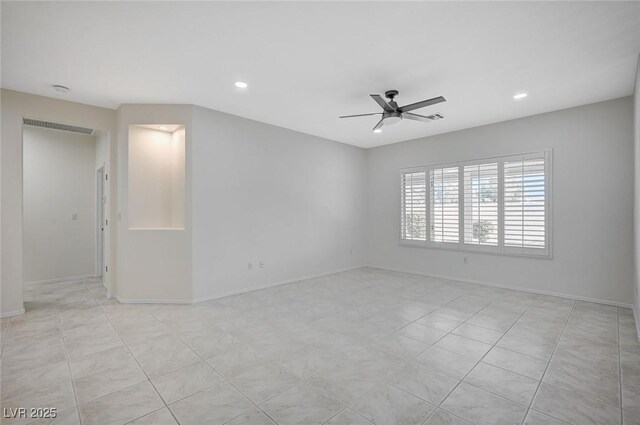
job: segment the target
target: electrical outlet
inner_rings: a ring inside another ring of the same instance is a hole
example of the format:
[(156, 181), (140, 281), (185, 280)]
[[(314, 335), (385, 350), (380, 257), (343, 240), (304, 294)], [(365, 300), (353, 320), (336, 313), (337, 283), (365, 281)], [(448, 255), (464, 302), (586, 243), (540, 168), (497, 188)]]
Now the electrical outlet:
[(72, 219), (73, 221), (77, 221), (78, 219), (78, 213), (76, 212), (74, 213), (72, 213)]
[(252, 269), (252, 264), (253, 263), (249, 262), (247, 267), (249, 271), (250, 270)]
[(263, 261), (260, 261), (259, 265), (261, 269), (265, 266), (264, 265)]
[(353, 255), (353, 251), (354, 250), (350, 249), (350, 255)]
[(466, 256), (463, 257), (463, 262), (464, 264), (468, 264), (468, 257)]

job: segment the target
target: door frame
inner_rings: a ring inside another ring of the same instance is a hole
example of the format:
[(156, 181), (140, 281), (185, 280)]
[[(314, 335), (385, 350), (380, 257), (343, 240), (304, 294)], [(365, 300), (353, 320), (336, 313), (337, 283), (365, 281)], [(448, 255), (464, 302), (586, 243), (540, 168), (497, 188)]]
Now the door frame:
[[(106, 203), (107, 201), (105, 191), (105, 164), (103, 163), (96, 171), (96, 252), (96, 269), (95, 273), (96, 277), (104, 277), (105, 257), (105, 235)], [(106, 286), (106, 282), (102, 283)]]

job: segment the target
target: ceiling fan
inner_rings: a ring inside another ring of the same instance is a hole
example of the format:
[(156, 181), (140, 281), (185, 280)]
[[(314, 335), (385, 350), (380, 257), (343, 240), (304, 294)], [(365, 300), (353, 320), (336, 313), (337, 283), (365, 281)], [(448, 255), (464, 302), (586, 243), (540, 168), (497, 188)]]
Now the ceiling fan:
[(389, 90), (385, 92), (385, 97), (389, 99), (389, 102), (385, 101), (379, 94), (372, 94), (370, 95), (376, 103), (382, 107), (383, 112), (379, 113), (374, 113), (340, 116), (340, 118), (347, 118), (378, 115), (382, 115), (381, 119), (372, 130), (377, 133), (381, 132), (383, 126), (391, 126), (399, 124), (404, 119), (408, 119), (428, 123), (445, 117), (438, 113), (427, 116), (420, 115), (409, 112), (414, 110), (446, 101), (444, 97), (440, 96), (430, 99), (414, 103), (400, 107), (394, 100), (399, 93), (397, 90)]

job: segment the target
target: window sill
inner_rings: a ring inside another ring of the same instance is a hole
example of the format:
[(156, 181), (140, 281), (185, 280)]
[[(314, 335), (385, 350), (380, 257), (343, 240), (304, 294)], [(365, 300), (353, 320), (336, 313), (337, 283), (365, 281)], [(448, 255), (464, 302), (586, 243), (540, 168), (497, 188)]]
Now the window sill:
[(523, 253), (515, 252), (510, 252), (500, 251), (496, 248), (490, 247), (475, 248), (467, 245), (461, 246), (455, 244), (447, 246), (443, 245), (425, 244), (425, 242), (400, 240), (398, 245), (401, 247), (418, 248), (439, 250), (446, 251), (466, 253), (482, 254), (503, 256), (528, 258), (546, 260), (552, 260), (553, 258), (551, 252), (540, 254), (521, 252)]

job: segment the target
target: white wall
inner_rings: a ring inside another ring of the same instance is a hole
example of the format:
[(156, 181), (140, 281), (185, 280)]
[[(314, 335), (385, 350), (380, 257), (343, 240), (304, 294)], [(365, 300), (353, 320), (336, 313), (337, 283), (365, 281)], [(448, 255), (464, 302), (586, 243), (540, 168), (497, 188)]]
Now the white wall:
[[(192, 270), (190, 204), (190, 157), (192, 106), (188, 105), (122, 105), (118, 110), (117, 122), (118, 130), (118, 261), (117, 282), (113, 295), (122, 302), (192, 302)], [(137, 228), (131, 217), (129, 190), (129, 129), (131, 125), (152, 124), (159, 125), (180, 124), (185, 126), (185, 135), (184, 188), (184, 228)]]
[(170, 189), (171, 193), (171, 226), (177, 228), (183, 228), (185, 221), (185, 205), (186, 199), (185, 195), (186, 187), (185, 188), (186, 180), (186, 131), (184, 127), (174, 130), (171, 134), (171, 146), (170, 163), (171, 185)]
[[(23, 205), (22, 198), (23, 176), (22, 121), (24, 117), (28, 117), (104, 130), (109, 134), (110, 140), (115, 128), (115, 111), (91, 106), (2, 89), (0, 93), (1, 109), (1, 164), (0, 168), (2, 189), (0, 224), (2, 237), (0, 247), (1, 264), (0, 277), (0, 315), (9, 315), (19, 313), (23, 310)], [(112, 158), (115, 154), (115, 143), (109, 143)], [(111, 190), (115, 191), (116, 179), (110, 179)], [(116, 266), (114, 261), (110, 265), (110, 271)]]
[[(24, 207), (23, 228), (24, 266), (23, 279), (27, 282), (33, 282), (73, 277), (95, 276), (96, 219), (95, 137), (83, 134), (25, 126), (23, 130), (24, 168)], [(76, 219), (71, 218), (76, 213)]]
[[(192, 147), (193, 189), (193, 260), (194, 298), (203, 299), (286, 281), (362, 265), (365, 259), (364, 238), (366, 210), (365, 193), (365, 154), (362, 149), (211, 110), (194, 107)], [(247, 269), (250, 261), (254, 268)], [(258, 267), (261, 260), (265, 268)]]
[[(628, 304), (633, 296), (633, 237), (630, 231), (633, 225), (633, 167), (632, 98), (614, 100), (386, 146), (368, 150), (368, 260), (371, 265), (440, 276), (499, 284), (517, 288), (536, 290)], [(528, 152), (553, 148), (553, 259), (549, 260), (481, 254), (399, 246), (399, 169), (404, 167)], [(468, 264), (463, 263), (463, 256), (468, 256)]]
[(634, 310), (636, 322), (636, 329), (640, 339), (640, 54), (639, 56), (635, 82), (633, 114), (634, 126), (634, 157), (635, 161), (634, 176), (634, 237), (635, 244), (634, 259), (635, 271), (634, 282), (635, 286), (634, 291)]
[[(365, 195), (365, 152), (361, 149), (199, 107), (180, 105), (123, 105), (118, 111), (119, 145), (119, 202), (117, 298), (122, 301), (183, 301), (200, 300), (364, 265)], [(186, 128), (186, 159), (180, 163), (187, 168), (178, 172), (185, 175), (185, 225), (183, 230), (135, 229), (131, 207), (132, 173), (137, 171), (127, 144), (132, 141), (128, 126), (137, 124), (183, 124)]]
[(129, 130), (128, 171), (128, 219), (130, 228), (184, 228), (184, 168), (185, 156), (184, 129), (168, 132), (140, 126), (130, 126)]

